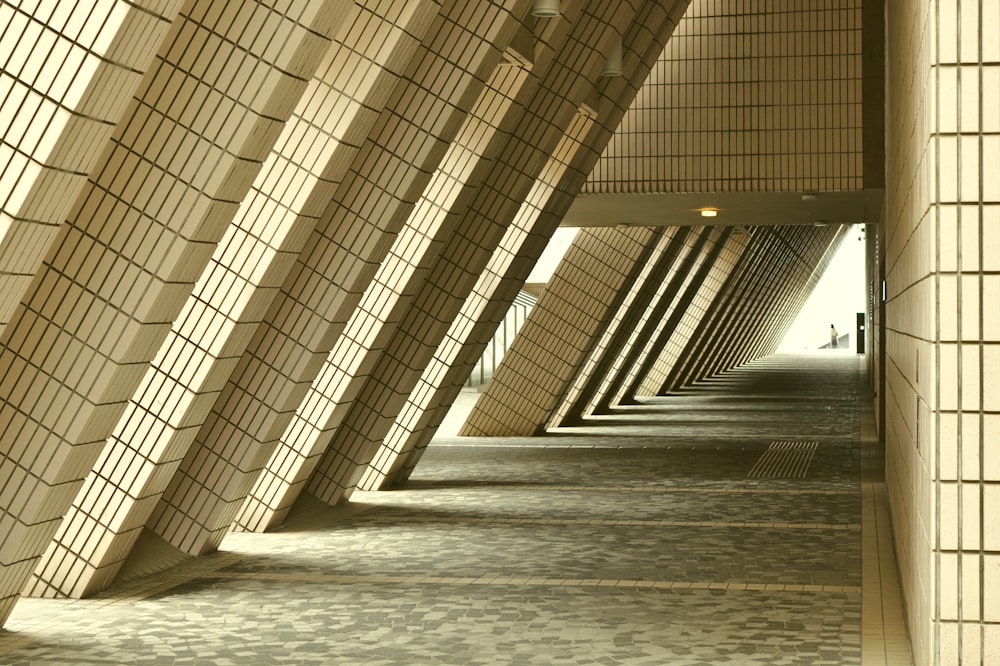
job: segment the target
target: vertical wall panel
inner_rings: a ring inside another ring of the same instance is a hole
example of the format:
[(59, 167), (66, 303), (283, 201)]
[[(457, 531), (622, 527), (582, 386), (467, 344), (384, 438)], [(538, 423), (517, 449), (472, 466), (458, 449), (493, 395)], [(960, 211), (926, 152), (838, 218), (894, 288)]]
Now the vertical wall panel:
[(886, 184), (886, 227), (879, 240), (884, 242), (885, 301), (881, 309), (885, 322), (885, 419), (887, 487), (916, 663), (989, 663), (1000, 644), (1000, 542), (990, 524), (1000, 505), (1000, 468), (997, 444), (1000, 437), (1000, 323), (996, 315), (1000, 274), (1000, 46), (996, 26), (1000, 24), (1000, 3), (926, 0), (887, 4), (889, 83), (887, 91), (887, 162), (893, 166)]

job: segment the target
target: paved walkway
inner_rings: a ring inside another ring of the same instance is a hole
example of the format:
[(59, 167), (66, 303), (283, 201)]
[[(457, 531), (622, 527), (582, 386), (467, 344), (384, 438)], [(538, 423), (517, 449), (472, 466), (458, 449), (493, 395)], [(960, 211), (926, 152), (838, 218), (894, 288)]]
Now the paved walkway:
[(87, 601), (23, 599), (0, 637), (0, 663), (9, 664), (509, 664), (856, 664), (908, 664), (884, 508), (881, 502), (870, 415), (865, 412), (860, 357), (832, 352), (825, 354), (775, 356), (671, 397), (657, 399), (546, 437), (527, 439), (440, 439), (430, 448), (410, 485), (403, 491), (358, 494), (346, 508), (300, 507), (282, 530), (267, 534), (231, 534), (222, 551)]

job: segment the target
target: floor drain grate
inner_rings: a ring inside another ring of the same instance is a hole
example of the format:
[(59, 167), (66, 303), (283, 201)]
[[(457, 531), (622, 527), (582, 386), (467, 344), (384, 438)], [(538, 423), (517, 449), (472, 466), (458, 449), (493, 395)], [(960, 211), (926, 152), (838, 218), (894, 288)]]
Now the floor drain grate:
[(754, 465), (748, 474), (748, 478), (805, 478), (812, 459), (818, 447), (818, 442), (812, 441), (776, 441), (771, 444)]

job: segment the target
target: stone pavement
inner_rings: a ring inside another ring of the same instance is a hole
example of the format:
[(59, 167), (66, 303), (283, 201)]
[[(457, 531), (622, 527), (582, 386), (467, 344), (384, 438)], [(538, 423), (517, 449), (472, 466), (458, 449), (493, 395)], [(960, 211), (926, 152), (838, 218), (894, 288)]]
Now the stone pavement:
[[(122, 586), (90, 600), (21, 600), (0, 639), (0, 664), (679, 664), (855, 664), (907, 662), (901, 619), (892, 617), (894, 599), (867, 570), (869, 540), (862, 480), (864, 396), (860, 356), (834, 353), (774, 356), (672, 396), (654, 399), (540, 438), (492, 439), (440, 438), (431, 445), (409, 486), (399, 491), (356, 494), (349, 505), (332, 509), (311, 501), (296, 508), (285, 527), (268, 534), (233, 533), (225, 539), (222, 552)], [(885, 605), (873, 630), (863, 608), (863, 581)]]

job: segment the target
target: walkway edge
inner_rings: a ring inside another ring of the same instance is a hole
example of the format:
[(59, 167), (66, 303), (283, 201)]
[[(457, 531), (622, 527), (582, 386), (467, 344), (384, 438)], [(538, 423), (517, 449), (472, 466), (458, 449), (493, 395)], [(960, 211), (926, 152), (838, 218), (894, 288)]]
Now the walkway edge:
[(862, 549), (863, 555), (862, 590), (862, 663), (867, 666), (913, 664), (912, 655), (903, 611), (901, 591), (894, 547), (887, 493), (884, 478), (884, 452), (879, 440), (875, 425), (874, 408), (866, 381), (865, 357), (859, 356), (860, 439), (862, 455)]

